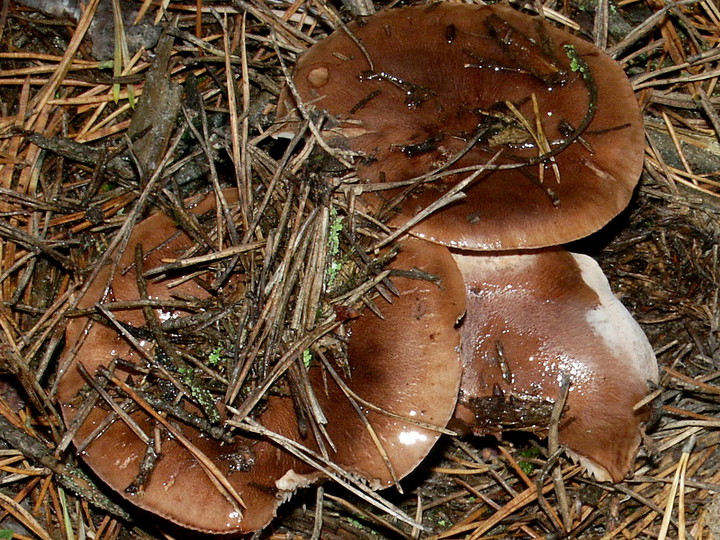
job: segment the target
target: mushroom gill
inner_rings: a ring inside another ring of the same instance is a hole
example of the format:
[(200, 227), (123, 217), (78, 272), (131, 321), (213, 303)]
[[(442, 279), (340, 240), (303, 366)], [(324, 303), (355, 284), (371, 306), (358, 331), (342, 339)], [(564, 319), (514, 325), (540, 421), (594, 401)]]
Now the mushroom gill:
[[(97, 476), (128, 501), (181, 527), (205, 533), (224, 534), (255, 531), (269, 524), (280, 504), (299, 487), (321, 479), (323, 475), (272, 440), (239, 430), (216, 439), (178, 417), (150, 414), (136, 390), (148, 390), (148, 383), (163, 378), (158, 346), (145, 331), (147, 324), (140, 306), (111, 311), (125, 332), (141, 337), (133, 344), (115, 326), (85, 316), (73, 318), (68, 325), (63, 360), (68, 366), (59, 383), (57, 396), (67, 423), (80, 422), (73, 441), (82, 447), (82, 458)], [(385, 487), (412, 471), (432, 447), (440, 434), (433, 426), (444, 427), (454, 412), (461, 374), (456, 323), (464, 311), (465, 296), (460, 271), (445, 248), (415, 239), (406, 239), (390, 266), (399, 295), (390, 303), (377, 299), (384, 321), (367, 309), (347, 325), (347, 336), (336, 336), (348, 341), (347, 374), (341, 367), (342, 355), (327, 355), (339, 378), (358, 399), (358, 413), (339, 384), (318, 361), (307, 367), (310, 389), (327, 419), (325, 429), (334, 448), (324, 440), (329, 460), (376, 487)], [(78, 305), (84, 309), (115, 301), (135, 301), (145, 297), (161, 303), (173, 299), (208, 299), (210, 295), (200, 284), (208, 275), (173, 283), (178, 274), (147, 281), (147, 295), (139, 293), (134, 251), (139, 244), (146, 255), (142, 260), (143, 274), (183, 254), (195, 242), (169, 217), (157, 212), (137, 225), (113, 274), (109, 266), (101, 270)], [(278, 383), (254, 416), (261, 426), (317, 452), (320, 443), (299, 429), (295, 405), (283, 383)], [(86, 417), (77, 417), (86, 402), (96, 398), (96, 391), (88, 388), (85, 372), (92, 378), (112, 367), (118, 359), (124, 360), (113, 369), (106, 388), (110, 400), (98, 399)], [(204, 418), (201, 405), (174, 389), (176, 399), (185, 411)], [(236, 275), (222, 293), (228, 305), (243, 292)], [(215, 198), (212, 194), (190, 210), (194, 213), (214, 215)], [(180, 307), (157, 307), (165, 319), (180, 320), (190, 313)], [(413, 268), (436, 277), (433, 281), (414, 277)], [(151, 468), (142, 463), (151, 452), (158, 453)], [(165, 366), (165, 378), (179, 375), (171, 366)], [(392, 472), (379, 449), (386, 451)], [(103, 291), (109, 283), (109, 295), (103, 299)], [(117, 413), (124, 409), (127, 420)], [(214, 404), (222, 412), (223, 403)]]

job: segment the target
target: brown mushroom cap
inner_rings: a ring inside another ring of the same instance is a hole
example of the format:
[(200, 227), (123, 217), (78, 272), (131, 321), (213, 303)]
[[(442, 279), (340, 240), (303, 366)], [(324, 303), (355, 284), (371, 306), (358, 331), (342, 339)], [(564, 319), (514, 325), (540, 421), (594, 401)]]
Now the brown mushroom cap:
[[(459, 389), (461, 366), (458, 349), (460, 340), (456, 324), (465, 311), (465, 297), (462, 277), (451, 255), (445, 247), (414, 238), (405, 238), (400, 244), (400, 252), (391, 267), (399, 269), (419, 269), (438, 278), (434, 281), (397, 276), (391, 278), (401, 294), (391, 304), (379, 303), (384, 320), (368, 313), (351, 326), (348, 353), (352, 374), (348, 383), (358, 395), (387, 410), (408, 418), (409, 422), (368, 410), (365, 417), (371, 421), (399, 477), (403, 477), (415, 468), (439, 439), (439, 433), (418, 427), (412, 420), (443, 427), (452, 416)], [(371, 481), (371, 485), (378, 488), (390, 486), (392, 478), (385, 464), (380, 460), (370, 435), (357, 420), (356, 415), (338, 387), (330, 385), (327, 393), (318, 389), (323, 388), (319, 370), (310, 373), (320, 401), (326, 411), (330, 409), (336, 421), (330, 420), (327, 429), (339, 450), (335, 459)]]
[[(409, 270), (415, 267), (439, 277), (437, 282), (399, 277), (393, 281), (401, 292), (391, 305), (378, 299), (385, 321), (368, 312), (349, 325), (349, 376), (343, 379), (360, 398), (409, 419), (405, 420), (366, 410), (366, 417), (376, 431), (399, 479), (409, 473), (425, 456), (439, 436), (437, 432), (415, 426), (413, 420), (444, 427), (455, 408), (461, 372), (456, 322), (464, 310), (464, 290), (460, 274), (447, 249), (413, 238), (404, 243), (391, 267)], [(212, 461), (243, 499), (248, 508), (242, 512), (219, 491), (196, 458), (178, 440), (164, 436), (161, 442), (161, 456), (140, 493), (132, 494), (125, 491), (136, 478), (147, 447), (122, 420), (115, 420), (83, 450), (83, 459), (103, 481), (137, 506), (189, 529), (216, 534), (254, 531), (266, 526), (275, 514), (277, 508), (295, 489), (320, 478), (318, 472), (269, 441), (259, 437), (237, 435), (233, 444), (222, 443), (177, 420), (172, 421), (185, 437)], [(332, 378), (316, 366), (310, 369), (310, 377), (317, 399), (329, 421), (326, 428), (338, 450), (329, 454), (335, 463), (366, 478), (377, 487), (389, 486), (391, 477), (365, 427)], [(87, 318), (75, 318), (68, 324), (64, 357), (70, 358), (74, 348), (77, 352), (59, 384), (58, 398), (68, 423), (78, 414), (85, 382), (77, 366), (81, 362), (90, 374), (117, 358), (144, 365), (141, 355), (113, 329), (96, 322), (86, 331)], [(132, 249), (140, 242), (146, 254), (144, 272), (160, 264), (163, 259), (179, 256), (192, 242), (166, 215), (155, 214), (136, 226), (113, 280), (109, 300), (134, 300), (139, 298)], [(315, 443), (299, 433), (292, 399), (272, 395), (257, 420), (266, 428), (316, 449)], [(176, 294), (205, 298), (208, 293), (192, 280), (170, 289), (168, 279), (148, 283), (148, 296), (165, 300)], [(108, 415), (108, 407), (100, 400), (76, 433), (75, 443), (83, 442)], [(78, 306), (89, 307), (100, 301), (110, 269), (101, 272)], [(140, 309), (114, 311), (120, 321), (140, 328), (146, 324)], [(155, 423), (143, 411), (134, 411), (130, 416), (145, 433), (151, 436)], [(192, 210), (199, 214), (215, 207), (212, 195)], [(249, 456), (249, 469), (244, 471), (235, 466)], [(185, 315), (179, 310), (165, 314), (172, 317)], [(142, 344), (151, 352), (153, 343)]]
[(519, 429), (547, 428), (553, 401), (557, 399), (562, 375), (567, 375), (571, 385), (559, 427), (559, 441), (600, 480), (621, 481), (630, 469), (640, 442), (639, 424), (647, 418), (647, 408), (635, 412), (632, 408), (648, 394), (648, 381), (658, 381), (657, 363), (651, 347), (639, 326), (613, 294), (603, 273), (593, 259), (557, 248), (533, 253), (496, 255), (454, 255), (465, 279), (467, 294), (467, 313), (461, 328), (464, 370), (457, 415), (478, 433), (491, 433), (503, 427)]
[[(475, 134), (481, 138), (452, 168), (485, 164), (499, 150), (504, 151), (497, 163), (521, 163), (542, 153), (505, 102), (512, 102), (537, 133), (537, 120), (552, 149), (557, 149), (571, 131), (581, 126), (591, 101), (589, 87), (564, 48), (570, 44), (587, 65), (597, 91), (596, 114), (581, 136), (545, 164), (543, 180), (537, 164), (483, 174), (465, 191), (468, 197), (419, 222), (410, 232), (429, 240), (462, 249), (506, 250), (563, 244), (598, 230), (627, 205), (642, 168), (644, 144), (642, 119), (632, 89), (620, 66), (595, 46), (545, 22), (500, 5), (485, 6), (443, 3), (390, 10), (355, 22), (314, 45), (299, 58), (293, 79), (302, 100), (337, 117), (339, 126), (325, 128), (329, 139), (367, 154), (357, 170), (362, 182), (400, 182), (431, 172), (462, 151)], [(400, 204), (392, 224), (400, 226), (468, 175), (457, 174), (418, 186)], [(404, 188), (363, 195), (365, 203), (375, 209), (400, 194)], [(537, 99), (539, 119), (534, 112), (533, 96)], [(553, 173), (552, 164), (557, 164), (559, 178)]]

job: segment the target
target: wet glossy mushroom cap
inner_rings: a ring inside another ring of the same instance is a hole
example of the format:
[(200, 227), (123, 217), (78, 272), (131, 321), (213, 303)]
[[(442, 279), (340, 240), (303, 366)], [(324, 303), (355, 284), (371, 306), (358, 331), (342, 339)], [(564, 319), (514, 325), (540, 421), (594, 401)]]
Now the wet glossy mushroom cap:
[[(253, 458), (252, 481), (242, 489), (242, 498), (255, 509), (241, 515), (239, 507), (229, 502), (210, 480), (200, 463), (176, 440), (164, 436), (161, 445), (161, 458), (157, 461), (150, 478), (140, 493), (131, 494), (125, 491), (136, 479), (147, 447), (122, 420), (116, 420), (83, 451), (82, 458), (104, 482), (139, 507), (180, 525), (204, 532), (234, 532), (238, 530), (254, 530), (263, 526), (272, 518), (280, 501), (273, 483), (279, 472), (293, 467), (294, 460), (266, 441), (243, 440), (236, 446), (224, 445), (188, 426), (182, 426), (181, 432), (230, 478), (248, 473), (230, 473), (244, 454)], [(72, 364), (59, 383), (58, 398), (67, 423), (74, 418), (83, 402), (81, 391), (86, 382), (76, 366), (80, 361), (91, 375), (117, 358), (145, 366), (144, 358), (112, 327), (96, 322), (86, 331), (87, 318), (74, 318), (68, 323), (64, 356), (70, 355), (73, 348), (79, 346)], [(136, 226), (117, 270), (107, 301), (135, 300), (139, 299), (133, 262), (135, 244), (141, 244), (146, 255), (144, 271), (163, 264), (162, 260), (180, 256), (192, 243), (171, 218), (159, 213), (151, 216)], [(169, 290), (167, 280), (156, 282), (147, 280), (148, 297), (166, 300), (172, 295), (207, 299), (208, 293), (191, 279)], [(79, 445), (108, 417), (109, 409), (101, 400), (81, 426), (74, 439)], [(107, 268), (100, 272), (79, 304), (80, 309), (90, 307), (100, 300), (111, 271)], [(137, 328), (146, 327), (141, 309), (114, 311), (119, 321)], [(143, 412), (134, 412), (130, 416), (147, 435), (153, 434), (154, 423)], [(268, 428), (288, 432), (294, 424), (275, 416)], [(214, 196), (209, 196), (192, 209), (198, 215), (214, 208)], [(163, 317), (181, 317), (189, 314), (181, 310), (163, 310)], [(285, 408), (287, 419), (292, 418), (292, 409), (279, 400), (278, 405)], [(142, 342), (151, 352), (152, 342)]]
[[(627, 205), (642, 169), (644, 143), (642, 119), (631, 88), (620, 66), (593, 45), (543, 21), (501, 5), (486, 6), (440, 3), (390, 10), (352, 23), (311, 47), (299, 58), (293, 80), (303, 101), (334, 116), (339, 123), (324, 123), (329, 142), (366, 153), (357, 170), (362, 182), (401, 182), (429, 172), (448, 163), (477, 137), (477, 143), (450, 168), (482, 165), (502, 149), (498, 164), (526, 163), (549, 151), (560, 153), (544, 161), (542, 179), (539, 164), (481, 175), (466, 192), (468, 197), (413, 226), (412, 234), (461, 249), (501, 250), (559, 245), (597, 231)], [(468, 175), (458, 174), (416, 187), (400, 204), (391, 225), (401, 225)], [(376, 210), (404, 191), (395, 189), (364, 195), (365, 204)], [(540, 148), (531, 133), (550, 142)], [(514, 107), (530, 127), (525, 128)]]
[(468, 298), (467, 313), (461, 328), (464, 370), (457, 415), (478, 433), (491, 433), (503, 429), (545, 429), (564, 374), (568, 377), (571, 385), (559, 427), (559, 442), (600, 480), (621, 481), (629, 471), (640, 442), (640, 423), (647, 418), (647, 408), (634, 412), (632, 408), (648, 394), (648, 381), (658, 381), (657, 363), (651, 347), (639, 326), (612, 293), (605, 277), (594, 259), (558, 249), (520, 255), (454, 255), (465, 279)]
[[(443, 427), (454, 412), (460, 380), (459, 334), (454, 324), (464, 311), (464, 291), (460, 273), (446, 248), (415, 239), (405, 241), (392, 267), (409, 271), (416, 267), (437, 277), (436, 282), (399, 277), (394, 281), (401, 294), (390, 304), (378, 299), (385, 321), (368, 311), (349, 325), (349, 377), (344, 377), (348, 386), (360, 397), (407, 420), (364, 410), (364, 414), (374, 428), (399, 479), (412, 471), (433, 445), (439, 433), (414, 425), (416, 421)], [(248, 509), (242, 510), (215, 487), (198, 459), (179, 441), (164, 435), (161, 441), (161, 455), (144, 487), (135, 494), (124, 491), (136, 478), (147, 447), (122, 419), (113, 421), (83, 452), (83, 459), (104, 482), (139, 507), (185, 528), (216, 534), (246, 532), (262, 529), (274, 516), (278, 507), (294, 490), (320, 478), (319, 472), (263, 438), (238, 434), (233, 444), (222, 443), (179, 421), (171, 420), (180, 432), (219, 469), (242, 498)], [(366, 428), (329, 375), (313, 365), (309, 373), (317, 399), (329, 421), (326, 428), (338, 450), (329, 454), (335, 463), (366, 478), (375, 487), (388, 486), (392, 478)], [(96, 322), (85, 332), (86, 318), (75, 318), (68, 325), (64, 358), (78, 351), (59, 384), (58, 396), (66, 422), (73, 420), (84, 400), (82, 391), (85, 381), (77, 366), (81, 362), (91, 375), (117, 357), (145, 366), (142, 356), (113, 329)], [(160, 264), (165, 259), (178, 257), (192, 242), (169, 217), (157, 213), (136, 226), (112, 282), (112, 290), (107, 301), (139, 299), (132, 250), (140, 242), (146, 254), (144, 272)], [(258, 420), (266, 428), (316, 449), (313, 439), (300, 436), (293, 401), (287, 397), (270, 396)], [(148, 296), (165, 300), (177, 294), (205, 298), (208, 293), (192, 280), (171, 289), (168, 279), (148, 283)], [(100, 399), (75, 436), (75, 443), (83, 441), (107, 418), (109, 409)], [(100, 300), (110, 270), (101, 272), (79, 305), (88, 308)], [(146, 325), (139, 309), (114, 311), (119, 321), (139, 328)], [(147, 435), (152, 435), (155, 424), (144, 412), (135, 410), (130, 416)], [(212, 195), (193, 210), (198, 213), (215, 208)], [(180, 317), (187, 313), (165, 310), (165, 317)], [(141, 343), (151, 352), (154, 343)], [(117, 377), (126, 377), (118, 368)]]
[[(462, 277), (449, 251), (444, 247), (414, 238), (405, 238), (400, 244), (400, 251), (391, 268), (411, 270), (416, 269), (436, 277), (431, 281), (398, 275), (390, 277), (401, 293), (391, 304), (377, 301), (384, 318), (380, 319), (368, 312), (349, 329), (348, 355), (352, 373), (349, 383), (356, 393), (371, 402), (410, 420), (405, 421), (365, 409), (366, 418), (371, 421), (398, 475), (402, 477), (414, 469), (435, 444), (440, 434), (414, 425), (413, 421), (444, 427), (453, 414), (461, 375), (459, 348), (460, 337), (455, 325), (465, 311), (464, 287)], [(316, 390), (325, 410), (331, 412), (337, 421), (328, 423), (327, 430), (340, 450), (335, 458), (371, 481), (371, 486), (388, 487), (393, 479), (373, 445), (370, 434), (364, 429), (338, 387), (331, 386), (328, 392)], [(319, 370), (314, 370), (313, 375), (316, 389), (323, 388)]]

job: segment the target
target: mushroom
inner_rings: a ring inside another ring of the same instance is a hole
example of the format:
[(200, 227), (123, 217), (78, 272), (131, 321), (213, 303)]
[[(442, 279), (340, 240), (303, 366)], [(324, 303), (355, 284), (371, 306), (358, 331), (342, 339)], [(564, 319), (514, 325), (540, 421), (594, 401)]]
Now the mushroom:
[[(412, 228), (413, 235), (460, 249), (502, 250), (557, 245), (581, 238), (599, 229), (627, 205), (642, 168), (644, 144), (643, 122), (631, 88), (620, 66), (593, 45), (545, 22), (501, 5), (486, 6), (442, 3), (389, 10), (353, 23), (317, 43), (298, 58), (293, 81), (301, 100), (329, 113), (338, 121), (324, 131), (329, 140), (366, 154), (358, 166), (358, 176), (363, 183), (404, 182), (442, 168), (480, 167), (499, 151), (496, 165), (509, 168), (485, 171), (467, 190), (465, 198), (424, 219)], [(362, 199), (370, 210), (394, 201), (392, 225), (401, 226), (468, 175), (456, 173), (430, 181), (363, 194)], [(281, 112), (291, 107), (286, 98), (281, 105)]]
[[(456, 265), (446, 249), (414, 238), (403, 242), (390, 268), (408, 271), (417, 268), (438, 278), (433, 282), (403, 275), (393, 280), (400, 293), (391, 304), (378, 299), (385, 321), (366, 311), (348, 325), (348, 375), (337, 369), (340, 378), (360, 400), (358, 415), (342, 389), (321, 365), (309, 367), (310, 386), (328, 421), (325, 428), (336, 450), (327, 445), (328, 459), (377, 487), (384, 487), (411, 472), (439, 438), (439, 431), (429, 426), (444, 427), (454, 412), (461, 373), (457, 319), (465, 312), (463, 282)], [(151, 416), (138, 400), (127, 411), (129, 422), (112, 413), (107, 402), (100, 399), (83, 419), (74, 437), (75, 444), (83, 444), (82, 458), (105, 483), (135, 505), (176, 525), (205, 533), (223, 534), (256, 531), (269, 523), (281, 503), (297, 488), (322, 478), (322, 474), (269, 439), (251, 434), (236, 433), (232, 442), (215, 439), (178, 419), (164, 420)], [(150, 339), (132, 344), (116, 328), (82, 317), (73, 318), (68, 325), (63, 360), (70, 365), (59, 381), (57, 397), (67, 424), (73, 423), (88, 398), (83, 370), (91, 376), (120, 358), (137, 366), (138, 372), (150, 366), (156, 346)], [(169, 258), (178, 258), (194, 242), (170, 218), (158, 212), (136, 225), (112, 278), (110, 267), (101, 270), (78, 305), (87, 309), (104, 302), (140, 300), (133, 254), (136, 245), (143, 246), (143, 273), (154, 268)], [(271, 394), (256, 420), (264, 428), (318, 451), (318, 443), (310, 436), (301, 435), (291, 397)], [(209, 293), (193, 280), (170, 286), (175, 275), (147, 283), (147, 297), (164, 301), (173, 296), (207, 298)], [(139, 329), (146, 325), (141, 308), (113, 310), (114, 316), (125, 329)], [(117, 366), (113, 380), (118, 403), (130, 395), (126, 387), (138, 379)], [(142, 482), (141, 466), (150, 446), (159, 450), (159, 457)], [(191, 210), (197, 215), (214, 211), (214, 196), (207, 197)], [(179, 318), (187, 314), (181, 309), (162, 308), (164, 317)], [(202, 415), (197, 405), (185, 398), (180, 402), (187, 411)], [(151, 439), (161, 426), (172, 429), (172, 434)], [(381, 456), (379, 445), (386, 451), (393, 472)], [(365, 422), (371, 426), (380, 444), (374, 443)], [(102, 294), (109, 280), (110, 291), (106, 301)]]
[[(442, 3), (389, 10), (350, 24), (314, 45), (298, 59), (293, 78), (295, 99), (332, 115), (322, 131), (329, 144), (363, 153), (357, 168), (361, 203), (396, 227), (408, 227), (409, 234), (449, 247), (463, 273), (468, 294), (468, 311), (462, 326), (464, 371), (459, 412), (479, 432), (498, 427), (513, 410), (509, 398), (486, 410), (488, 392), (520, 399), (527, 409), (531, 395), (547, 404), (557, 399), (557, 374), (569, 373), (572, 385), (560, 429), (560, 439), (598, 478), (620, 480), (628, 471), (639, 442), (638, 427), (647, 414), (633, 407), (648, 391), (648, 382), (657, 380), (656, 362), (646, 338), (612, 296), (601, 271), (585, 258), (558, 251), (529, 251), (567, 243), (597, 231), (627, 206), (643, 167), (644, 124), (631, 87), (619, 65), (593, 45), (545, 22), (501, 5), (484, 6)], [(533, 338), (536, 324), (547, 335), (564, 309), (568, 316), (617, 316), (617, 334), (599, 332), (597, 325), (583, 318), (570, 326), (570, 334), (556, 333), (548, 346)], [(493, 299), (498, 311), (489, 316), (478, 299), (494, 294), (495, 270), (502, 268), (514, 279), (505, 283), (507, 301)], [(498, 369), (487, 360), (497, 357), (496, 344), (506, 348), (506, 336), (517, 336), (509, 343), (512, 378), (498, 380)], [(543, 299), (543, 272), (572, 287), (560, 303), (554, 295)], [(464, 197), (430, 213), (425, 209), (465, 181)], [(605, 403), (602, 387), (623, 409), (601, 422)], [(617, 447), (613, 456), (601, 454), (590, 443)], [(594, 357), (576, 341), (602, 344)], [(287, 91), (279, 110), (285, 114), (292, 105)], [(614, 432), (627, 433), (627, 439), (615, 445)], [(548, 414), (540, 414), (536, 420), (547, 428)], [(522, 304), (524, 297), (536, 297), (538, 304)], [(512, 306), (515, 298), (523, 308)]]
[(640, 423), (648, 418), (647, 406), (637, 411), (634, 407), (648, 394), (648, 381), (657, 381), (658, 371), (653, 351), (641, 328), (613, 294), (603, 272), (592, 258), (557, 248), (526, 253), (507, 253), (483, 256), (454, 253), (454, 257), (465, 279), (468, 303), (466, 316), (461, 329), (464, 372), (457, 414), (477, 434), (496, 433), (500, 427), (535, 430), (547, 428), (553, 404), (558, 398), (564, 377), (570, 385), (559, 429), (559, 442), (599, 480), (620, 482), (629, 471), (641, 439)]

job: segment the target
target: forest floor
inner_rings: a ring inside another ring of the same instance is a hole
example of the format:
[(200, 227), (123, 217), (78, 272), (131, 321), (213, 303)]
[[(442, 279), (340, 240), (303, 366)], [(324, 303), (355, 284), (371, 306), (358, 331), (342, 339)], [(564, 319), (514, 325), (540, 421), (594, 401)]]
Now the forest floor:
[[(262, 313), (233, 312), (227, 327), (246, 329), (244, 349), (271, 364), (289, 355), (295, 359), (332, 328), (332, 307), (340, 297), (357, 302), (366, 281), (378, 275), (367, 261), (356, 262), (355, 279), (331, 298), (294, 263), (301, 258), (322, 273), (331, 258), (354, 248), (346, 239), (331, 247), (326, 231), (341, 222), (328, 212), (312, 212), (315, 185), (288, 187), (300, 172), (314, 171), (309, 146), (277, 138), (276, 109), (288, 68), (303, 50), (369, 4), (295, 0), (121, 2), (125, 9), (134, 6), (139, 30), (112, 33), (112, 2), (89, 1), (85, 14), (62, 11), (61, 2), (44, 2), (43, 13), (31, 1), (1, 0), (0, 23), (0, 539), (108, 540), (183, 537), (142, 516), (99, 483), (78, 485), (84, 465), (72, 449), (56, 398), (65, 328), (84, 284), (108, 251), (128, 237), (134, 224), (159, 207), (166, 211), (183, 198), (222, 185), (240, 185), (248, 196), (239, 221), (258, 216), (258, 233), (237, 226), (245, 251), (233, 254), (247, 287), (277, 270), (277, 253), (263, 251), (275, 235), (306, 236), (285, 281), (294, 288), (253, 290)], [(509, 434), (500, 441), (446, 436), (403, 483), (403, 494), (391, 488), (379, 494), (425, 530), (406, 524), (332, 482), (303, 490), (280, 508), (279, 515), (257, 538), (591, 538), (595, 539), (720, 538), (720, 252), (720, 11), (714, 0), (563, 0), (547, 0), (542, 8), (553, 23), (596, 42), (624, 67), (643, 111), (647, 143), (643, 176), (629, 208), (600, 232), (571, 246), (598, 259), (616, 293), (646, 331), (662, 370), (654, 398), (659, 417), (649, 428), (632, 476), (619, 484), (597, 483), (564, 457), (556, 465), (564, 490), (554, 488), (544, 439)], [(262, 369), (254, 367), (236, 392), (245, 397), (260, 387)], [(226, 395), (234, 366), (205, 370), (208, 379), (226, 382), (216, 395)], [(359, 245), (375, 238), (379, 229), (359, 233)], [(509, 2), (534, 14), (536, 3)], [(332, 202), (348, 223), (352, 210)], [(223, 355), (238, 344), (225, 336)], [(318, 311), (331, 316), (310, 324)]]

